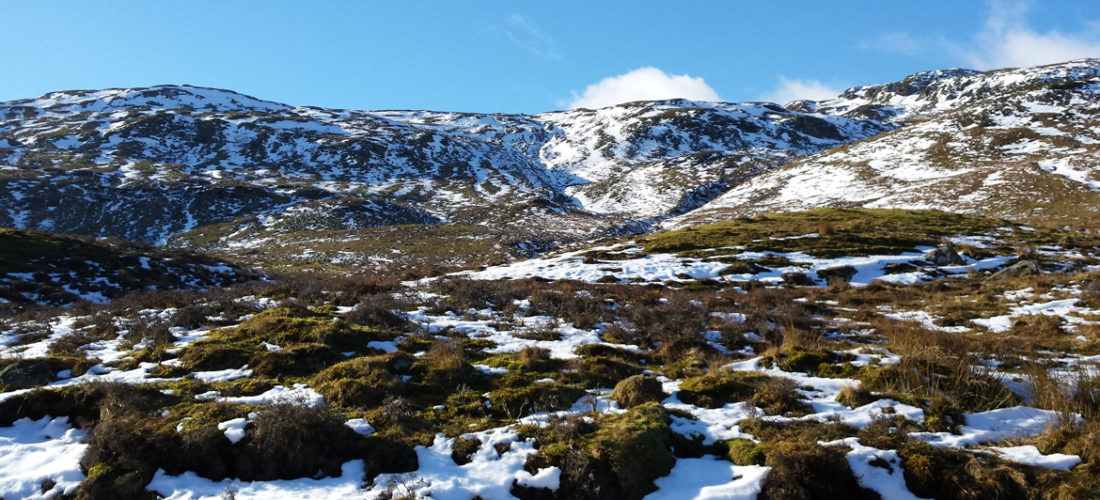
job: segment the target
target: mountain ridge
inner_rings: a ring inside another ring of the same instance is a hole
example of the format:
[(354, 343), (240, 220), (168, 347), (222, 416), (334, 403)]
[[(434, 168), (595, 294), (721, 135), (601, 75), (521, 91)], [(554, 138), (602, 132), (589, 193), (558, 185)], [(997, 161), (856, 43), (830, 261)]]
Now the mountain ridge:
[[(917, 164), (910, 174), (922, 179), (978, 169), (991, 175), (1007, 144), (1002, 130), (1031, 128), (1024, 142), (1044, 133), (1072, 141), (1090, 140), (1088, 120), (1076, 125), (1031, 123), (1051, 110), (1024, 106), (1039, 97), (1078, 99), (1059, 108), (1062, 115), (1091, 111), (1095, 91), (1087, 84), (1100, 74), (1100, 60), (1087, 59), (1040, 67), (979, 72), (958, 69), (923, 71), (892, 83), (854, 87), (831, 100), (780, 104), (701, 102), (678, 99), (625, 103), (605, 108), (556, 111), (532, 115), (500, 113), (490, 114), (405, 110), (357, 111), (281, 104), (226, 90), (186, 85), (52, 92), (40, 97), (0, 103), (0, 183), (12, 196), (0, 201), (0, 226), (94, 235), (209, 250), (259, 249), (292, 233), (361, 230), (394, 224), (441, 224), (483, 226), (544, 246), (547, 242), (580, 240), (709, 220), (781, 210), (870, 203), (860, 190), (906, 191), (909, 201), (868, 206), (915, 207), (967, 210), (893, 179), (881, 165), (937, 155), (955, 163), (984, 162), (982, 167), (943, 168)], [(1079, 160), (1093, 154), (1085, 143), (1086, 153), (1065, 153), (1068, 175), (1050, 174), (1058, 168), (1013, 168), (1033, 183), (1054, 183), (1090, 207), (1100, 203), (1063, 180), (1091, 176)], [(987, 202), (980, 186), (952, 198), (972, 194), (974, 208)], [(833, 191), (834, 196), (792, 191), (791, 185)], [(842, 156), (844, 165), (873, 165), (869, 168), (820, 167)], [(995, 108), (999, 101), (1014, 95), (1019, 109)], [(962, 142), (950, 134), (977, 134)], [(881, 158), (883, 147), (901, 153)], [(1016, 217), (1030, 215), (1021, 209), (1007, 212)], [(804, 175), (786, 175), (802, 167)]]
[[(828, 206), (883, 208), (930, 208), (957, 212), (1000, 216), (1033, 222), (1082, 227), (1094, 226), (1091, 220), (1100, 207), (1096, 166), (1097, 154), (1096, 115), (1100, 80), (1096, 59), (1090, 59), (1043, 67), (958, 75), (939, 80), (939, 91), (927, 93), (923, 102), (909, 103), (918, 112), (939, 102), (948, 109), (881, 135), (798, 159), (730, 190), (692, 213), (666, 223), (666, 227), (678, 227), (708, 220)], [(999, 78), (1005, 89), (960, 104), (936, 99), (947, 89), (998, 87), (988, 80)], [(841, 112), (862, 101), (839, 106), (834, 99), (832, 112)], [(1021, 74), (1039, 75), (1031, 80), (1020, 80)]]

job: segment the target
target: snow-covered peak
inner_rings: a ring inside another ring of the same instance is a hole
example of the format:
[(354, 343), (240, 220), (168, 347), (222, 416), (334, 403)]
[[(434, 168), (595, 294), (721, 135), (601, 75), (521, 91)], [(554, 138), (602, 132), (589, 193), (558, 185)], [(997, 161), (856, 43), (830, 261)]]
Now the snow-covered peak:
[(787, 106), (791, 109), (833, 115), (876, 119), (896, 123), (925, 119), (935, 114), (952, 110), (1010, 90), (1047, 82), (1085, 79), (1100, 75), (1100, 59), (1081, 59), (1057, 64), (1025, 68), (1008, 68), (982, 72), (959, 68), (919, 72), (896, 82), (850, 88), (834, 99), (819, 101), (796, 101)]
[(152, 87), (120, 88), (98, 90), (75, 90), (52, 92), (35, 99), (23, 100), (10, 103), (25, 106), (45, 109), (53, 112), (97, 112), (137, 108), (147, 108), (152, 110), (167, 109), (182, 109), (215, 112), (240, 111), (274, 111), (288, 109), (287, 105), (258, 99), (229, 90), (183, 85), (161, 85)]

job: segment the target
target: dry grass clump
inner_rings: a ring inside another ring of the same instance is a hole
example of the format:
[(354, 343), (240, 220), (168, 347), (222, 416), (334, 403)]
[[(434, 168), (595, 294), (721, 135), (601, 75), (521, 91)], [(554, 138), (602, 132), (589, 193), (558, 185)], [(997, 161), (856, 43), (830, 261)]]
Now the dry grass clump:
[(161, 348), (169, 346), (175, 341), (175, 337), (170, 333), (168, 324), (163, 321), (140, 318), (133, 321), (129, 326), (128, 330), (124, 335), (124, 339), (127, 344), (133, 345), (145, 342), (152, 348)]
[(972, 346), (963, 335), (925, 329), (900, 322), (881, 322), (876, 324), (889, 342), (887, 347), (902, 358), (898, 364), (860, 370), (859, 377), (869, 390), (886, 393), (914, 402), (925, 401), (933, 403), (926, 411), (928, 417), (926, 425), (934, 429), (951, 429), (960, 423), (961, 411), (979, 411), (1016, 405), (1021, 401), (1000, 381), (976, 366), (976, 359), (970, 350)]
[(359, 302), (354, 309), (344, 315), (344, 320), (353, 325), (361, 325), (381, 329), (397, 331), (407, 330), (411, 326), (406, 315), (403, 311), (409, 307), (408, 301), (398, 299), (389, 293), (373, 293), (359, 295)]
[(861, 384), (856, 386), (847, 386), (838, 393), (835, 400), (851, 408), (855, 408), (869, 404), (879, 399)]

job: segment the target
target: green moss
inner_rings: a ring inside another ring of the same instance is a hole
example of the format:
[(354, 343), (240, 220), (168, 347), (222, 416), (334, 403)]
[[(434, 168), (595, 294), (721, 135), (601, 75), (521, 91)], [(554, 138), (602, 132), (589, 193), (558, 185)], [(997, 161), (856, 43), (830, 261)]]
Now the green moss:
[(261, 345), (247, 345), (236, 343), (225, 344), (218, 340), (211, 339), (193, 343), (184, 349), (179, 359), (188, 371), (202, 371), (238, 368), (248, 364), (249, 360), (255, 355), (265, 351)]
[(752, 440), (744, 439), (735, 439), (727, 442), (728, 450), (728, 456), (735, 464), (743, 466), (756, 465), (764, 465), (766, 458), (764, 452), (760, 446)]
[(680, 391), (677, 395), (680, 400), (686, 403), (709, 408), (719, 408), (730, 402), (749, 401), (758, 388), (772, 377), (760, 373), (724, 370), (719, 372), (685, 379), (680, 383)]
[(256, 375), (265, 377), (306, 376), (316, 373), (326, 367), (347, 358), (331, 346), (316, 343), (310, 344), (293, 345), (278, 351), (260, 351), (249, 359), (248, 364)]
[[(925, 210), (867, 209), (822, 208), (803, 212), (781, 213), (702, 225), (680, 230), (656, 233), (638, 241), (650, 253), (674, 252), (705, 257), (710, 256), (699, 251), (725, 247), (739, 247), (754, 251), (803, 252), (820, 257), (827, 257), (892, 254), (915, 250), (918, 246), (934, 246), (945, 236), (957, 234), (984, 234), (1012, 224), (1008, 221)], [(1051, 239), (1057, 231), (1043, 229), (1037, 234), (1017, 236), (1029, 239)], [(784, 239), (785, 237), (805, 235), (818, 232), (818, 237)]]
[(604, 417), (589, 446), (593, 457), (608, 464), (626, 498), (640, 498), (655, 489), (653, 480), (668, 474), (676, 461), (669, 448), (670, 441), (667, 412), (657, 403), (652, 402), (639, 405), (624, 414)]
[(616, 384), (611, 394), (611, 398), (617, 402), (623, 407), (628, 408), (636, 406), (648, 402), (655, 402), (663, 400), (666, 396), (662, 389), (662, 385), (654, 376), (636, 375), (625, 379)]
[(640, 363), (641, 356), (636, 352), (605, 344), (594, 343), (580, 346), (574, 351), (577, 355), (584, 357), (602, 357), (619, 359), (634, 364)]
[(585, 390), (577, 386), (555, 383), (527, 381), (527, 384), (519, 384), (502, 387), (493, 391), (489, 395), (489, 399), (496, 414), (503, 417), (518, 418), (531, 413), (567, 409), (585, 395)]
[(333, 404), (350, 407), (371, 407), (379, 404), (388, 397), (401, 394), (405, 389), (405, 385), (398, 374), (400, 368), (410, 369), (412, 365), (412, 359), (402, 353), (393, 355), (362, 357), (336, 364), (316, 374), (310, 381), (310, 385)]

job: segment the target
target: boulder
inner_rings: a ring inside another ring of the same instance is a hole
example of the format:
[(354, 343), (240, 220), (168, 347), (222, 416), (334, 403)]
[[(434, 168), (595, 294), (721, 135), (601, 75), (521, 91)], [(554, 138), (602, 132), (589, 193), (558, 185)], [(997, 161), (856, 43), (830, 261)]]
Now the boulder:
[(995, 280), (1020, 277), (1038, 274), (1043, 272), (1037, 260), (1028, 260), (1021, 260), (1014, 264), (994, 274), (988, 279)]
[(965, 260), (955, 251), (953, 247), (946, 245), (940, 245), (939, 247), (925, 254), (924, 258), (937, 266), (960, 265), (965, 264)]

